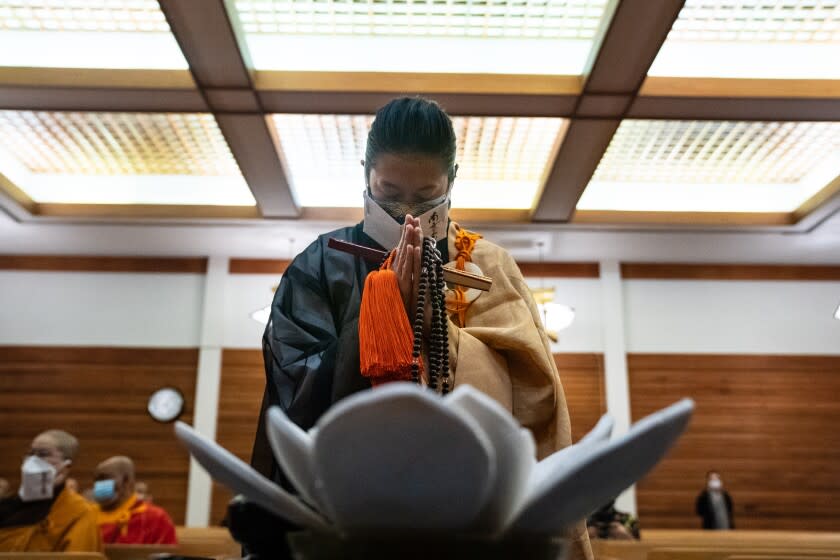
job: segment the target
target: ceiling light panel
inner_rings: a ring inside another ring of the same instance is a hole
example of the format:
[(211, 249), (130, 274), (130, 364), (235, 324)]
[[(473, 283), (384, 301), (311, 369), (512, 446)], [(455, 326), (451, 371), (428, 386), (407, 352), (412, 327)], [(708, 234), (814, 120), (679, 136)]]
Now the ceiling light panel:
[(212, 115), (202, 114), (34, 112), (30, 111), (0, 111), (0, 172), (7, 174), (12, 170), (11, 179), (37, 202), (220, 204), (253, 204), (253, 198), (246, 186), (236, 163)]
[(171, 32), (158, 3), (153, 0), (0, 0), (0, 66), (155, 69), (187, 69), (187, 64)]
[(775, 78), (830, 79), (840, 78), (840, 66), (834, 62), (840, 59), (840, 0), (687, 0), (668, 37), (649, 72), (651, 76), (744, 78)]
[[(453, 205), (462, 208), (531, 208), (553, 154), (563, 123), (562, 119), (544, 118), (452, 117), (457, 140), (458, 177), (453, 192)], [(364, 176), (360, 162), (364, 157), (367, 136), (373, 116), (280, 114), (273, 117), (297, 201), (303, 207), (361, 207)]]
[[(256, 68), (268, 70), (305, 70), (463, 72), (577, 74), (581, 72), (605, 13), (607, 0), (403, 0), (389, 1), (329, 0), (316, 2), (296, 0), (238, 0), (235, 4)], [(299, 47), (294, 50), (276, 50), (284, 48)], [(372, 46), (377, 55), (370, 55)], [(289, 52), (295, 56), (281, 56)]]
[(758, 122), (625, 120), (618, 129), (577, 207), (588, 210), (765, 212), (791, 212), (840, 175), (840, 123), (820, 122)]

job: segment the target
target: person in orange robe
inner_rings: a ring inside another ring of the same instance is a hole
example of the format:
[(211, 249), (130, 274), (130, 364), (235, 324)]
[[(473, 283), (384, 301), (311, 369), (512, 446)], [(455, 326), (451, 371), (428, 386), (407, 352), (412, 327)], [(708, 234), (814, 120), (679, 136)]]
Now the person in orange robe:
[(162, 508), (139, 498), (135, 492), (135, 469), (131, 459), (124, 456), (115, 456), (99, 464), (96, 469), (93, 495), (98, 504), (98, 522), (103, 541), (107, 544), (177, 544), (175, 527), (169, 515)]
[(77, 439), (69, 433), (59, 430), (47, 430), (34, 439), (22, 465), (22, 477), (20, 489), (14, 496), (0, 500), (0, 551), (9, 552), (98, 552), (103, 549), (96, 521), (96, 508), (66, 485), (71, 465), (77, 454), (79, 446)]

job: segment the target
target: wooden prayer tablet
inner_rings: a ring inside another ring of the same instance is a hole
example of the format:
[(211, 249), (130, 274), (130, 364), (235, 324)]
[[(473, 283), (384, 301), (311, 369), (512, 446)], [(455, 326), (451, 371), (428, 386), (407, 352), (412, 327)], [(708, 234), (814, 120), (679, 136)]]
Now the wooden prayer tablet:
[(366, 260), (376, 262), (382, 262), (388, 252), (356, 244), (335, 238), (329, 238), (328, 243), (328, 247), (364, 258)]
[[(489, 291), (493, 282), (492, 278), (455, 269), (444, 265), (443, 270), (444, 280), (449, 283), (455, 284), (469, 288), (474, 288), (483, 291)], [(368, 261), (381, 262), (385, 257), (387, 252), (372, 248), (333, 238), (329, 238), (328, 243), (328, 247), (361, 257)]]
[(486, 276), (474, 274), (466, 271), (458, 270), (452, 267), (443, 266), (443, 277), (446, 282), (470, 288), (474, 288), (483, 291), (489, 291), (493, 282), (492, 278)]

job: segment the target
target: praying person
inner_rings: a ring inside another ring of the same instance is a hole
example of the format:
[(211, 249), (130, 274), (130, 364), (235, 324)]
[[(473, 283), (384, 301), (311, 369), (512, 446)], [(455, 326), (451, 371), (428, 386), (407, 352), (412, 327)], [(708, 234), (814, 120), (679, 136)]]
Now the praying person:
[(8, 552), (99, 552), (102, 548), (94, 507), (66, 484), (72, 463), (78, 453), (79, 445), (75, 437), (63, 430), (49, 430), (40, 434), (34, 439), (21, 467), (21, 484), (17, 494), (0, 501), (0, 550)]
[(98, 504), (98, 522), (104, 544), (177, 544), (175, 527), (169, 515), (161, 508), (139, 498), (135, 489), (135, 468), (132, 460), (124, 456), (118, 456), (107, 459), (98, 465), (95, 472), (94, 497)]
[[(252, 463), (257, 470), (282, 483), (284, 478), (272, 456), (264, 430), (264, 416), (268, 406), (279, 405), (300, 428), (310, 429), (331, 405), (351, 394), (392, 379), (413, 380), (443, 393), (461, 384), (469, 384), (495, 399), (535, 436), (540, 459), (571, 444), (569, 416), (560, 378), (532, 295), (515, 261), (505, 250), (449, 219), (450, 200), (457, 173), (455, 132), (450, 117), (434, 101), (407, 97), (395, 99), (378, 110), (368, 136), (364, 161), (364, 220), (359, 224), (323, 234), (294, 259), (284, 273), (272, 304), (263, 344), (267, 381)], [(381, 264), (327, 246), (330, 237), (392, 253), (389, 262), (400, 289), (391, 319), (406, 319), (413, 325), (414, 359), (409, 373), (364, 371), (369, 351), (360, 337), (365, 281)], [(429, 318), (429, 303), (440, 284), (424, 287), (424, 276), (436, 261), (492, 278), (492, 288), (484, 293), (457, 287), (446, 292), (446, 307), (437, 324)], [(570, 530), (572, 558), (593, 558), (583, 522)]]

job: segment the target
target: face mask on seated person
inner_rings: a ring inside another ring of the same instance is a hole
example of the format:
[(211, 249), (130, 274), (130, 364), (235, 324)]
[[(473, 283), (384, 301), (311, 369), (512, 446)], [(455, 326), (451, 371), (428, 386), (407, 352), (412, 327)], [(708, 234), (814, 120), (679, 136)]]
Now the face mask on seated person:
[[(53, 497), (54, 491), (55, 480), (57, 473), (56, 467), (42, 458), (33, 455), (26, 458), (21, 467), (21, 485), (18, 494), (21, 499), (26, 502), (49, 499)], [(70, 461), (65, 461), (64, 465), (70, 464)]]
[(721, 480), (717, 479), (713, 479), (708, 482), (708, 488), (711, 490), (721, 490), (722, 488), (722, 484)]
[(95, 481), (93, 489), (93, 498), (99, 503), (106, 503), (112, 500), (116, 494), (116, 490), (115, 481), (112, 479), (104, 479)]
[(446, 236), (446, 230), (448, 223), (448, 212), (450, 205), (449, 192), (431, 201), (415, 203), (409, 203), (398, 201), (376, 201), (367, 189), (364, 193), (364, 232), (387, 250), (394, 249), (399, 242), (403, 223), (407, 213), (419, 219), (424, 237), (432, 237), (438, 240)]

